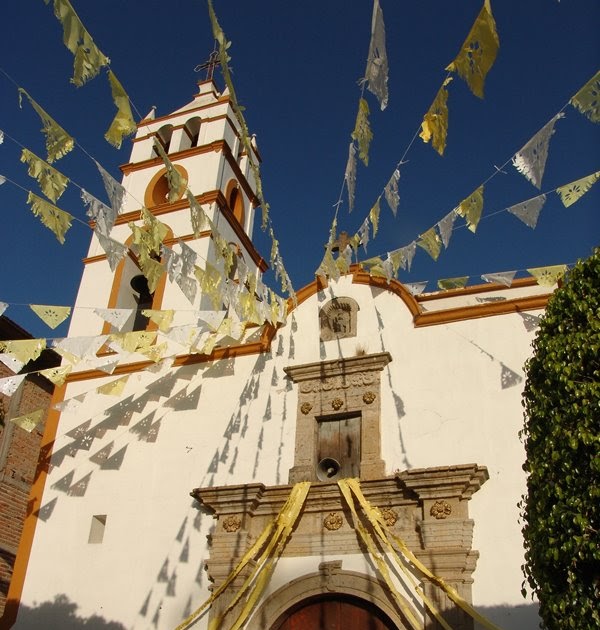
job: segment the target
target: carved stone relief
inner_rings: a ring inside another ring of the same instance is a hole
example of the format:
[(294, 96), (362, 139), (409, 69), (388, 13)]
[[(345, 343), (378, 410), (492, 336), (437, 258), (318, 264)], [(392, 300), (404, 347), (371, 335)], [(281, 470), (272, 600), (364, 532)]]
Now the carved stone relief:
[(319, 313), (320, 333), (320, 337), (322, 341), (326, 341), (349, 337), (353, 337), (357, 335), (357, 312), (359, 309), (357, 302), (353, 299), (348, 297), (338, 297), (331, 300), (321, 308)]

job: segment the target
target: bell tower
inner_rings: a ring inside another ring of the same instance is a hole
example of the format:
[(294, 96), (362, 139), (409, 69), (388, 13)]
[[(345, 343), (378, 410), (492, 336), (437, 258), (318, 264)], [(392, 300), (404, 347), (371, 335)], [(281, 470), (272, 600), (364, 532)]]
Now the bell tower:
[[(183, 243), (195, 253), (198, 266), (203, 267), (207, 261), (219, 268), (212, 231), (208, 227), (199, 234), (192, 229), (189, 192), (200, 205), (220, 235), (232, 249), (236, 261), (242, 260), (249, 274), (260, 274), (268, 268), (251, 241), (258, 198), (250, 158), (258, 165), (261, 160), (254, 137), (250, 144), (252, 155), (248, 155), (241, 141), (241, 132), (228, 91), (219, 92), (212, 78), (214, 60), (202, 66), (210, 67), (209, 78), (198, 83), (198, 92), (189, 103), (167, 115), (158, 115), (155, 107), (138, 125), (129, 161), (122, 166), (123, 205), (109, 237), (121, 243), (130, 244), (132, 235), (130, 224), (141, 225), (141, 209), (145, 208), (169, 229), (162, 243), (179, 254)], [(153, 292), (149, 292), (134, 255), (129, 254), (112, 271), (98, 239), (93, 236), (77, 300), (77, 306), (128, 309), (142, 309), (209, 310), (210, 300), (199, 291), (192, 296), (175, 282), (167, 282), (165, 272)], [(91, 335), (110, 332), (110, 326), (95, 317), (89, 317), (89, 309), (86, 317), (73, 317), (70, 335)], [(187, 188), (170, 200), (166, 166), (157, 149), (158, 143), (174, 167), (187, 182)], [(123, 330), (138, 329), (145, 326), (138, 316), (133, 316)], [(193, 272), (187, 282), (195, 282)]]

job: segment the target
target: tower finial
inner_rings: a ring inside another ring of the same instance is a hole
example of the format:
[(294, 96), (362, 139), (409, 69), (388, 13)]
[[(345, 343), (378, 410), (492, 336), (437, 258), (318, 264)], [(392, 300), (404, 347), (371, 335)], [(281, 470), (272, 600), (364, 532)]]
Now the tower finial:
[(220, 65), (219, 55), (215, 47), (211, 53), (207, 62), (197, 65), (194, 70), (196, 72), (206, 69), (206, 80), (212, 80), (214, 72), (215, 67)]

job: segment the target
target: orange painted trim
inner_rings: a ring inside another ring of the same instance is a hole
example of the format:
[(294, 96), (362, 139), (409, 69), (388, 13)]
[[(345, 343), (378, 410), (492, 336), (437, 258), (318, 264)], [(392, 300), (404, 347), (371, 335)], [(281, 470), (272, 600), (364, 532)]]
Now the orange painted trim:
[[(205, 238), (211, 236), (211, 230), (200, 232), (198, 236), (191, 234), (170, 238), (166, 238), (163, 242), (164, 245), (170, 246), (177, 243), (179, 241), (191, 241), (197, 239)], [(105, 261), (107, 258), (106, 254), (102, 254), (82, 259), (83, 264), (89, 264), (97, 262)]]
[[(143, 119), (137, 124), (138, 129), (158, 122), (167, 121), (180, 116), (193, 112), (207, 109), (230, 102), (230, 97), (226, 95), (217, 98), (215, 102), (203, 105), (200, 105), (183, 111), (179, 111), (150, 119)], [(205, 96), (205, 94), (197, 94), (194, 96)]]
[(56, 404), (63, 401), (67, 386), (64, 384), (55, 388), (52, 398), (40, 447), (40, 454), (33, 483), (30, 491), (26, 517), (25, 518), (5, 607), (4, 613), (0, 621), (0, 628), (5, 629), (11, 628), (16, 620), (20, 604), (38, 519), (37, 513), (41, 507), (50, 460), (59, 422), (60, 412), (52, 407)]
[[(419, 300), (408, 291), (404, 285), (394, 278), (389, 282), (384, 278), (372, 276), (355, 264), (349, 268), (353, 284), (361, 284), (387, 291), (401, 298), (406, 305), (413, 318), (414, 327), (421, 327), (442, 324), (524, 311), (545, 309), (551, 293), (532, 296), (527, 296), (496, 302), (478, 304), (445, 309), (431, 312), (425, 311), (419, 302), (452, 296), (473, 294), (474, 293), (504, 290), (508, 287), (500, 284), (488, 284), (441, 292)], [(328, 285), (322, 283), (321, 278), (317, 276), (316, 280), (297, 291), (298, 305), (308, 299)], [(521, 287), (533, 286), (538, 283), (534, 279), (522, 278), (514, 281), (512, 286)], [(287, 299), (289, 312), (293, 310), (291, 299)]]
[[(191, 117), (194, 118), (200, 118), (201, 124), (205, 124), (226, 119), (231, 129), (235, 135), (239, 138), (239, 133), (231, 117), (227, 114), (222, 114), (216, 116), (203, 118), (201, 117)], [(133, 143), (143, 141), (156, 136), (158, 129), (155, 131), (149, 131), (146, 135), (137, 137), (132, 140)], [(186, 131), (185, 123), (177, 125), (172, 125), (172, 131), (183, 129)], [(185, 112), (179, 112), (176, 116), (181, 116), (192, 110), (188, 110)], [(161, 119), (156, 119), (150, 122), (154, 122)]]
[(417, 303), (441, 299), (451, 296), (460, 295), (468, 295), (478, 293), (482, 293), (511, 288), (527, 287), (537, 285), (537, 281), (532, 277), (527, 278), (521, 278), (513, 280), (510, 287), (497, 283), (485, 283), (477, 285), (472, 285), (467, 287), (452, 289), (444, 291), (441, 290), (430, 294), (415, 296)]
[(550, 295), (546, 294), (544, 295), (532, 296), (512, 299), (499, 302), (487, 303), (429, 312), (423, 312), (414, 319), (415, 326), (418, 327), (449, 323), (479, 318), (519, 312), (523, 311), (544, 309), (547, 305)]
[(314, 281), (300, 289), (296, 293), (296, 303), (295, 307), (292, 298), (288, 298), (287, 303), (288, 313), (292, 312), (292, 311), (305, 301), (322, 290), (326, 289), (328, 285), (327, 279), (320, 276), (316, 276)]
[[(266, 324), (260, 340), (256, 342), (234, 346), (222, 347), (217, 347), (209, 354), (192, 354), (178, 355), (173, 362), (172, 367), (177, 367), (217, 361), (223, 359), (247, 356), (269, 352), (277, 329), (270, 324)], [(129, 374), (141, 371), (156, 364), (149, 360), (117, 366), (111, 376), (116, 376)], [(70, 373), (65, 382), (70, 383), (108, 377), (106, 373), (100, 370), (87, 370), (82, 372)]]
[[(226, 144), (225, 140), (219, 140), (211, 143), (195, 147), (191, 147), (177, 152), (168, 154), (169, 158), (172, 162), (194, 156), (214, 152), (221, 152)], [(126, 175), (136, 171), (145, 169), (154, 166), (165, 165), (161, 157), (157, 156), (133, 163), (127, 163), (119, 167), (122, 172)]]

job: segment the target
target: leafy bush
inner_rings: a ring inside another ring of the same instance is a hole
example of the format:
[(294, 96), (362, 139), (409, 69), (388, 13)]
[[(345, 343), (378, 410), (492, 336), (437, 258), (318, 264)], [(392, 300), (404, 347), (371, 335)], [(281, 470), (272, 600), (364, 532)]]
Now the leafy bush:
[(524, 438), (527, 458), (523, 468), (528, 473), (527, 494), (522, 503), (526, 552), (524, 570), (527, 582), (540, 601), (540, 614), (547, 628), (587, 630), (600, 628), (600, 275), (600, 247), (589, 259), (579, 262), (550, 299), (533, 345), (534, 355), (526, 364), (527, 381), (524, 392), (525, 426), (520, 435)]

